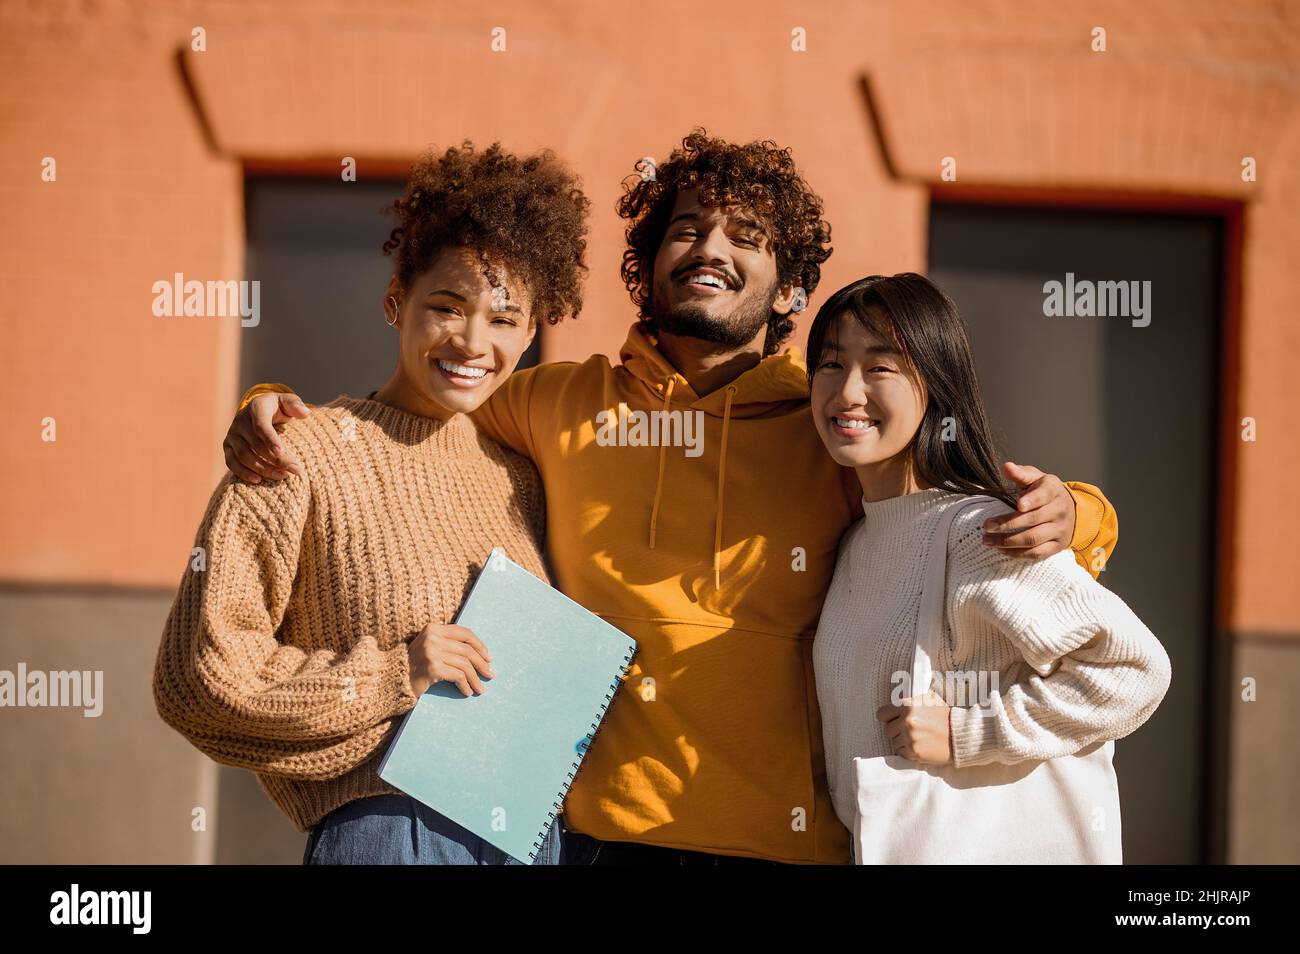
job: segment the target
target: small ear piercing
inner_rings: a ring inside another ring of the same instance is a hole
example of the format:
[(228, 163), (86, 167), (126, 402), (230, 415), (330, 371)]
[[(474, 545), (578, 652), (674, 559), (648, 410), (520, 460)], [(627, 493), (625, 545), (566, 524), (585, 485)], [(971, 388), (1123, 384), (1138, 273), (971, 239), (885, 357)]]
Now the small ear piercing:
[(391, 302), (393, 308), (392, 317), (389, 318), (386, 311), (386, 319), (389, 326), (394, 326), (398, 316), (398, 304), (396, 300), (393, 296), (387, 296), (385, 300), (387, 302)]
[(803, 311), (807, 306), (807, 295), (803, 286), (797, 286), (794, 290), (790, 308), (791, 312), (797, 313)]

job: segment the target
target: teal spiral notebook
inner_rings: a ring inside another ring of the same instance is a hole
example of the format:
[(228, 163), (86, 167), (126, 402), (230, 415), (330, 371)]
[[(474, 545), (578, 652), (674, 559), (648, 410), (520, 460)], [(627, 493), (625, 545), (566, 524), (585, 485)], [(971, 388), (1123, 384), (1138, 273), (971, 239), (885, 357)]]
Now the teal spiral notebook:
[(492, 551), (455, 621), (474, 631), (490, 651), (495, 678), (484, 681), (484, 694), (465, 698), (453, 683), (434, 683), (407, 714), (380, 765), (379, 777), (520, 861), (532, 863), (636, 650), (635, 641), (513, 562), (499, 548)]

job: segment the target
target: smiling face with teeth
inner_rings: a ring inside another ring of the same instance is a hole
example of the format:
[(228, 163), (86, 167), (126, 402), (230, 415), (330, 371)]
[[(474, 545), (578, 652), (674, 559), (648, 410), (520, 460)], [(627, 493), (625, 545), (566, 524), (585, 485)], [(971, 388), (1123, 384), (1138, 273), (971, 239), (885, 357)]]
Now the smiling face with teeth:
[[(872, 330), (847, 311), (836, 318), (826, 339), (812, 378), (811, 403), (815, 426), (830, 455), (838, 464), (871, 474), (871, 483), (878, 486), (891, 484), (889, 477), (904, 481), (911, 470), (911, 446), (928, 406), (925, 390), (897, 343)], [(891, 325), (888, 317), (876, 309), (869, 323), (882, 331)]]
[(529, 301), (525, 288), (501, 268), (488, 268), (493, 277), (502, 282), (507, 292), (495, 291), (478, 255), (468, 248), (450, 247), (435, 256), (430, 267), (403, 290), (394, 276), (385, 295), (385, 311), (392, 320), (392, 298), (399, 302), (395, 326), (399, 333), (399, 357), (397, 369), (376, 398), (424, 416), (446, 419), (457, 413), (468, 413), (478, 408), (514, 369), (534, 337), (536, 325), (529, 317)]
[(762, 338), (772, 312), (789, 313), (792, 289), (778, 289), (777, 262), (768, 226), (755, 214), (735, 206), (718, 207), (702, 204), (697, 188), (679, 192), (654, 262), (650, 304), (660, 333), (703, 340), (729, 348), (742, 348)]

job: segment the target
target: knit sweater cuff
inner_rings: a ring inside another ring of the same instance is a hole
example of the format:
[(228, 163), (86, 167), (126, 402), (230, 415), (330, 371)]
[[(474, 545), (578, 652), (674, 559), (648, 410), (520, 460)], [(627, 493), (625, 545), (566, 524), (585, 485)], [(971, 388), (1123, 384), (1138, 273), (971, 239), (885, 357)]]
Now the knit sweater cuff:
[(248, 389), (242, 397), (237, 409), (237, 413), (241, 412), (257, 397), (266, 393), (272, 393), (291, 394), (296, 393), (288, 385), (277, 383), (257, 383)]
[(394, 649), (391, 654), (391, 659), (385, 673), (384, 685), (394, 700), (394, 714), (403, 714), (414, 706), (419, 701), (411, 686), (410, 680), (409, 657), (406, 645), (402, 644)]
[(987, 707), (975, 706), (971, 707), (955, 707), (950, 710), (950, 739), (954, 766), (961, 766), (992, 761), (998, 746), (995, 720)]

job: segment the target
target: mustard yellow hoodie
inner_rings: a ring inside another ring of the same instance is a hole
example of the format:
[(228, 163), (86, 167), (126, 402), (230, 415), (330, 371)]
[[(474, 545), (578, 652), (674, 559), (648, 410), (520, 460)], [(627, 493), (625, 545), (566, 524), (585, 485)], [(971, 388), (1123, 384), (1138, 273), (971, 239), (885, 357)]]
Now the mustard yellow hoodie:
[[(833, 464), (811, 421), (806, 372), (795, 351), (767, 358), (720, 390), (700, 397), (656, 349), (651, 336), (634, 324), (615, 366), (604, 355), (517, 371), (473, 416), (483, 433), (533, 459), (544, 481), (547, 511), (547, 557), (558, 588), (638, 641), (638, 657), (568, 793), (564, 812), (568, 827), (598, 838), (795, 862), (847, 863), (849, 839), (829, 800), (810, 648), (843, 531), (861, 515), (861, 489), (853, 472)], [(1077, 507), (1075, 551), (1112, 550), (1116, 537), (1115, 512), (1095, 487), (1071, 484)], [(648, 414), (669, 411), (679, 446), (650, 444), (651, 433), (663, 436), (663, 420)]]

